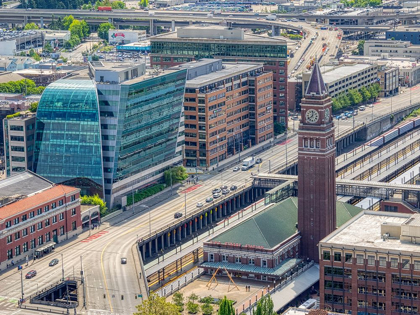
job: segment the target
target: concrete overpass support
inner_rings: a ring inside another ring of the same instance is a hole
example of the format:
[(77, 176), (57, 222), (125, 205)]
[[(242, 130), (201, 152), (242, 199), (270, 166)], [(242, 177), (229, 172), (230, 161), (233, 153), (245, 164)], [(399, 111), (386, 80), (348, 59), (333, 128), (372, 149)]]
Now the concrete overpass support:
[(43, 17), (40, 17), (40, 26), (42, 30), (44, 27), (44, 21)]
[(24, 16), (24, 24), (25, 26), (28, 22), (28, 16)]
[(278, 26), (272, 25), (272, 35), (270, 36), (280, 36), (280, 27)]
[(113, 24), (113, 18), (108, 18), (108, 22), (112, 24)]
[(171, 31), (175, 31), (175, 22), (176, 21), (172, 20), (171, 25)]

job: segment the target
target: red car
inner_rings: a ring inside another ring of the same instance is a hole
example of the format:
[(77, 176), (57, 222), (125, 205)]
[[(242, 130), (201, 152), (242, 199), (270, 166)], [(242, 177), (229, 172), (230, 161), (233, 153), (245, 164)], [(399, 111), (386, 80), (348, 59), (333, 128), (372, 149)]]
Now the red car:
[(36, 276), (37, 272), (34, 270), (29, 271), (26, 275), (26, 279), (30, 279)]

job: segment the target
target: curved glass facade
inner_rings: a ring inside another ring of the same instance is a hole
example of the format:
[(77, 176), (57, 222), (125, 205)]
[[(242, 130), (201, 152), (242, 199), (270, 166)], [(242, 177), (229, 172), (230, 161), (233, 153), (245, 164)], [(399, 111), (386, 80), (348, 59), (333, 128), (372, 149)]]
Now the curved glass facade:
[(64, 183), (71, 184), (81, 189), (81, 194), (91, 195), (97, 193), (103, 198), (103, 173), (100, 120), (98, 99), (96, 87), (92, 80), (72, 80), (67, 79), (57, 81), (49, 85), (45, 90), (39, 103), (37, 114), (36, 136), (35, 141), (34, 172), (56, 183)]

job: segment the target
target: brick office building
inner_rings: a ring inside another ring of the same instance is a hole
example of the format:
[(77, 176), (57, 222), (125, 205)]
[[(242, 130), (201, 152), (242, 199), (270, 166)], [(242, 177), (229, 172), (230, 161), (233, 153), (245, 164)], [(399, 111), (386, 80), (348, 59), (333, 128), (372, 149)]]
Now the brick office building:
[(245, 148), (273, 138), (273, 81), (271, 72), (264, 72), (262, 64), (240, 63), (222, 63), (222, 60), (204, 59), (200, 61), (183, 64), (170, 69), (187, 69), (187, 79), (184, 102), (185, 132), (185, 150), (184, 165), (191, 167), (199, 166), (208, 168), (229, 157), (240, 152)]
[(8, 264), (22, 262), (35, 256), (40, 257), (52, 250), (56, 244), (81, 232), (80, 189), (62, 185), (56, 185), (30, 172), (24, 172), (18, 175), (9, 177), (1, 182), (2, 189), (0, 195), (2, 203), (0, 210), (0, 269), (6, 268)]
[(388, 315), (405, 313), (412, 314), (418, 314), (420, 305), (420, 244), (420, 214), (415, 214), (364, 211), (322, 240), (319, 245), (320, 283), (320, 298), (321, 308), (329, 309), (333, 311), (350, 314), (383, 314)]
[(239, 28), (231, 28), (213, 25), (211, 27), (194, 25), (188, 27), (178, 28), (176, 32), (172, 32), (158, 35), (150, 38), (151, 44), (151, 66), (159, 66), (164, 69), (187, 62), (204, 58), (210, 58), (221, 59), (227, 62), (239, 62), (264, 63), (264, 70), (273, 72), (273, 118), (287, 127), (287, 46), (286, 41), (280, 39), (249, 34), (245, 34), (244, 30)]

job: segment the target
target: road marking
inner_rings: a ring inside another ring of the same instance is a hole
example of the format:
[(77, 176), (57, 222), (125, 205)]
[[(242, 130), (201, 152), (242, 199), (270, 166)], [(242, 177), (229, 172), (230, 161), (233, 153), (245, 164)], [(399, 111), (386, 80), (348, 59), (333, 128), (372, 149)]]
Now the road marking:
[(182, 193), (186, 193), (191, 192), (197, 189), (203, 185), (198, 184), (193, 186), (192, 186), (180, 192)]

